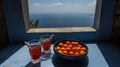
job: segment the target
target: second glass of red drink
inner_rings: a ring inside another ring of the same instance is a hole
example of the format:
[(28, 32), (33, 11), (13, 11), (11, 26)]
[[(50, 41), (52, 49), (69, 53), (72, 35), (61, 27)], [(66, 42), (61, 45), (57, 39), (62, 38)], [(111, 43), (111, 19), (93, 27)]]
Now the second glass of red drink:
[(50, 53), (51, 50), (50, 49), (52, 39), (54, 35), (53, 34), (51, 35), (42, 35), (40, 40), (41, 40), (42, 45), (43, 49), (43, 52), (46, 54)]
[(43, 61), (51, 58), (52, 54), (51, 56), (51, 51), (50, 46), (51, 48), (51, 42), (54, 35), (53, 34), (51, 35), (42, 35), (40, 39), (40, 40), (42, 44), (43, 52), (42, 50), (41, 60), (43, 60)]

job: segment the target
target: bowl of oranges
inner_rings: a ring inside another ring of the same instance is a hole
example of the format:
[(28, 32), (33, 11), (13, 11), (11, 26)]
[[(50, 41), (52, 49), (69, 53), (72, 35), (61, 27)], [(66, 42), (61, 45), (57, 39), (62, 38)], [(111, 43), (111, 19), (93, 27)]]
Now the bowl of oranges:
[(56, 55), (60, 57), (65, 59), (74, 60), (81, 59), (87, 56), (88, 52), (88, 47), (83, 43), (79, 41), (75, 40), (59, 40), (61, 41), (57, 41), (54, 45), (53, 49)]

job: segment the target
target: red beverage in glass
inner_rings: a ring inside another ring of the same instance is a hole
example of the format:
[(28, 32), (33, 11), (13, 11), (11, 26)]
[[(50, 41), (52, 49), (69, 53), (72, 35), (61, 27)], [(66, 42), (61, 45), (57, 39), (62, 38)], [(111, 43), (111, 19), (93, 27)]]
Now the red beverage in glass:
[(30, 46), (29, 49), (30, 54), (32, 59), (35, 60), (40, 58), (41, 52), (41, 47), (37, 45), (32, 45), (34, 46)]
[(42, 41), (44, 51), (45, 50), (49, 50), (51, 45), (51, 39), (47, 39)]
[(31, 57), (31, 60), (33, 64), (40, 62), (41, 50), (41, 42), (39, 40), (35, 39), (31, 40), (27, 42), (25, 42), (29, 49), (29, 53)]
[(52, 38), (54, 35), (53, 34), (51, 35), (42, 35), (41, 37), (41, 41), (43, 49), (43, 52), (47, 54), (50, 53), (51, 50), (50, 49)]

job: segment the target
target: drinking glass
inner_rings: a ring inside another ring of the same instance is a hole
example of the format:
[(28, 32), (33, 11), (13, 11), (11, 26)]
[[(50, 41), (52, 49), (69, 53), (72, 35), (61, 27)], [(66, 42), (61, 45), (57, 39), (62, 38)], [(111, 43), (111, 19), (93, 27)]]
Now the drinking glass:
[(42, 35), (40, 39), (42, 44), (44, 54), (45, 53), (46, 54), (51, 52), (50, 48), (51, 44), (52, 38), (54, 35), (53, 34), (51, 35)]
[(29, 53), (31, 57), (32, 60), (31, 60), (33, 64), (40, 62), (41, 50), (41, 44), (39, 40), (35, 39), (31, 40), (27, 42), (25, 42), (27, 45), (29, 49)]

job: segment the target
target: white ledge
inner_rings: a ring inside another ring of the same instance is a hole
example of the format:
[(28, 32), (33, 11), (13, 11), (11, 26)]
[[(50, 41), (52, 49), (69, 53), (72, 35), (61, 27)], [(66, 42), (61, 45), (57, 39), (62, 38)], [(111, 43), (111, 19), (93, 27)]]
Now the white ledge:
[(72, 32), (96, 32), (96, 29), (92, 27), (64, 27), (60, 28), (32, 28), (27, 31), (27, 33), (38, 33), (51, 32), (55, 32), (58, 33), (56, 32), (62, 33), (62, 32), (66, 33), (69, 32), (67, 33)]

